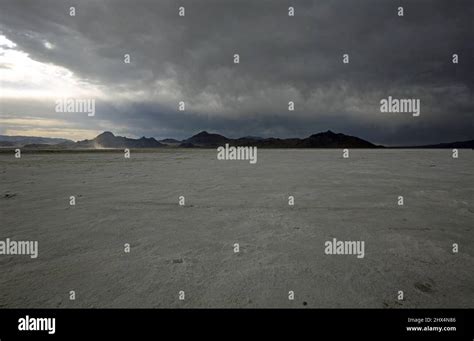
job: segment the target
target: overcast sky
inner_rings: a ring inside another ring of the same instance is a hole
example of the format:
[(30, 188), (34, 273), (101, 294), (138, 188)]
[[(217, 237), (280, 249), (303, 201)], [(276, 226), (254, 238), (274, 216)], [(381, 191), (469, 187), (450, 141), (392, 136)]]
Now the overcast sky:
[[(93, 137), (104, 130), (132, 137), (150, 136), (184, 138), (204, 130), (232, 137), (248, 136), (303, 137), (328, 129), (361, 137), (376, 143), (405, 145), (474, 139), (474, 36), (473, 32), (474, 2), (470, 0), (430, 0), (408, 1), (378, 0), (266, 1), (196, 0), (186, 1), (102, 0), (86, 1), (0, 0), (0, 7), (0, 134), (63, 137), (76, 140)], [(421, 99), (421, 113), (418, 118), (406, 113), (380, 113), (380, 100), (388, 97)], [(96, 113), (93, 118), (84, 113), (55, 113), (55, 101), (62, 98), (96, 99)], [(185, 101), (186, 111), (178, 111), (178, 101)], [(288, 6), (295, 7), (295, 17), (288, 17)], [(185, 6), (185, 17), (178, 17), (179, 6)], [(131, 64), (124, 63), (124, 54), (131, 54)], [(295, 102), (295, 111), (288, 111), (288, 101)], [(451, 56), (459, 54), (459, 64), (453, 64)], [(240, 54), (240, 64), (234, 64), (234, 53)], [(344, 53), (349, 54), (349, 64), (342, 63)], [(404, 17), (398, 16), (398, 6), (404, 7)], [(76, 16), (70, 16), (70, 6), (75, 6)]]

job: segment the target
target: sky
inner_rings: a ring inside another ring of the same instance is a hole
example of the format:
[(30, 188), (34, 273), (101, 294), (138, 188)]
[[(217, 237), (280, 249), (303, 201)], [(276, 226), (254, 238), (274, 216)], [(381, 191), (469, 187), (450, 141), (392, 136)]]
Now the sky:
[[(473, 0), (360, 0), (324, 0), (312, 1), (290, 0), (159, 0), (82, 0), (70, 1), (28, 0), (0, 0), (0, 134), (57, 137), (79, 140), (93, 137), (105, 130), (128, 137), (185, 138), (204, 130), (229, 136), (302, 137), (328, 130), (353, 135), (384, 145), (414, 145), (474, 139), (474, 31), (473, 26), (474, 4)], [(420, 116), (415, 117), (409, 113), (381, 113), (380, 101), (389, 97), (420, 100)], [(83, 112), (57, 112), (56, 103), (61, 99), (95, 100), (95, 114), (92, 118)], [(185, 111), (178, 110), (180, 100), (185, 103)], [(287, 15), (289, 6), (294, 7), (294, 16)], [(287, 110), (289, 101), (294, 102), (294, 111)], [(349, 63), (343, 63), (343, 54), (349, 55)], [(234, 63), (234, 54), (239, 54), (239, 64)], [(126, 54), (130, 55), (130, 63), (123, 62)], [(453, 63), (453, 54), (458, 54), (458, 63)], [(185, 16), (178, 16), (182, 5)], [(399, 6), (403, 7), (403, 16), (399, 16)], [(71, 6), (76, 14), (71, 16)]]

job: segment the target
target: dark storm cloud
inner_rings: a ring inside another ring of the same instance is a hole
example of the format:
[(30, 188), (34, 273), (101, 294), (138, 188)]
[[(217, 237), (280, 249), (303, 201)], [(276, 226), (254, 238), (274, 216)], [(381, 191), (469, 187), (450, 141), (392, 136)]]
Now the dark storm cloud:
[[(473, 138), (473, 31), (472, 27), (473, 1), (341, 1), (139, 1), (3, 1), (0, 17), (0, 30), (33, 59), (66, 67), (84, 80), (106, 87), (109, 97), (131, 95), (115, 103), (105, 103), (97, 117), (128, 134), (184, 137), (203, 129), (213, 130), (231, 135), (299, 136), (330, 129), (358, 135), (376, 142), (396, 144), (431, 142)], [(421, 117), (415, 118), (401, 114), (382, 115), (379, 111), (379, 100), (389, 96), (421, 99)], [(187, 103), (187, 113), (176, 112), (176, 104), (180, 99)], [(126, 66), (122, 60), (125, 53), (131, 53), (132, 64)], [(454, 66), (450, 60), (453, 53), (460, 54), (460, 63)], [(296, 111), (290, 113), (286, 109), (289, 100), (295, 101)], [(288, 6), (295, 6), (296, 16), (292, 18), (287, 15)], [(240, 53), (241, 64), (233, 65), (233, 53)], [(186, 17), (178, 17), (178, 6), (185, 6)], [(350, 64), (342, 64), (343, 53), (350, 54)], [(404, 6), (405, 17), (397, 17), (397, 8)], [(68, 15), (71, 5), (76, 7), (76, 18)], [(44, 41), (50, 42), (55, 48), (46, 50)]]

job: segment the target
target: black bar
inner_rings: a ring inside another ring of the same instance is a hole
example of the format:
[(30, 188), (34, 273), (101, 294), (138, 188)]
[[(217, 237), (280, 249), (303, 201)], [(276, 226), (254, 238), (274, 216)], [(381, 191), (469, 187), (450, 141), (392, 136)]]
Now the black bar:
[[(394, 339), (427, 340), (474, 340), (474, 321), (472, 309), (280, 309), (118, 309), (2, 309), (0, 313), (0, 341), (22, 339), (50, 339), (65, 340), (79, 337), (87, 340), (98, 337), (108, 339), (112, 337), (136, 339), (167, 339), (186, 336), (195, 339), (200, 336), (206, 337), (213, 334), (222, 339), (232, 338), (249, 339), (259, 335), (266, 338), (287, 335), (294, 341), (301, 338), (326, 339), (345, 337), (350, 339), (374, 337), (380, 340)], [(19, 320), (27, 316), (38, 318), (55, 318), (55, 334), (50, 334), (46, 331), (18, 331)], [(455, 327), (456, 331), (407, 331), (407, 327)], [(419, 322), (407, 322), (409, 318)]]

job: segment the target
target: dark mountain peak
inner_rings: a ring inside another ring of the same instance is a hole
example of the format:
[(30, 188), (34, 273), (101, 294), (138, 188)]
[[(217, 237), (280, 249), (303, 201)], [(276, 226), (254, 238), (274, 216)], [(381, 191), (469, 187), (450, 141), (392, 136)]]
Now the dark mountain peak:
[(195, 138), (197, 137), (201, 138), (216, 137), (220, 137), (227, 138), (222, 135), (214, 133), (210, 133), (206, 131), (202, 131), (192, 136), (191, 138)]
[(202, 131), (197, 134), (192, 137), (202, 137), (212, 135), (214, 134), (211, 134), (206, 131)]
[(229, 139), (224, 136), (218, 134), (210, 133), (206, 132), (208, 131), (203, 131), (199, 133), (184, 141), (182, 142), (185, 144), (190, 144), (198, 146), (216, 146), (229, 141)]
[(166, 139), (159, 140), (159, 142), (164, 143), (172, 144), (172, 143), (176, 144), (177, 143), (182, 143), (180, 142), (182, 141), (171, 138), (164, 138)]
[(335, 133), (330, 130), (325, 131), (327, 132), (322, 132), (311, 135), (309, 138), (320, 137), (334, 137), (338, 135), (343, 135), (345, 134)]
[(264, 138), (257, 136), (252, 136), (248, 135), (250, 136), (245, 136), (238, 139), (253, 140), (263, 140)]
[(106, 131), (102, 133), (97, 136), (96, 139), (102, 137), (115, 137), (115, 136), (112, 132), (108, 131)]
[(117, 137), (112, 133), (108, 131), (107, 131), (105, 132), (104, 132), (95, 137), (93, 140), (101, 146), (106, 147), (106, 146), (114, 144), (114, 142), (120, 137)]
[(372, 148), (377, 147), (369, 142), (354, 136), (347, 135), (340, 133), (335, 133), (328, 129), (328, 131), (311, 135), (311, 136), (306, 139), (302, 140), (301, 145), (305, 147), (314, 148)]

